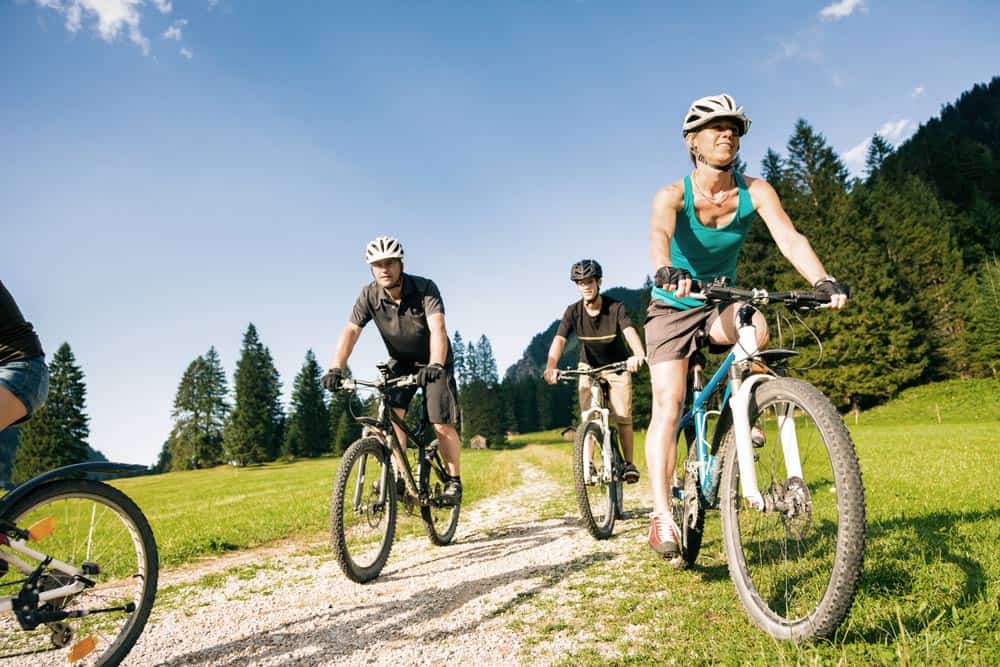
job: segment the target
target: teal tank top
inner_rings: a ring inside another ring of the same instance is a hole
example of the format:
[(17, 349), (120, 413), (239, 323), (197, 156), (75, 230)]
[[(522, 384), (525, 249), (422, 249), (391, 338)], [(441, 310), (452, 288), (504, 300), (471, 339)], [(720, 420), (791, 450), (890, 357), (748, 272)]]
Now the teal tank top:
[[(728, 277), (731, 284), (735, 284), (737, 259), (749, 228), (758, 217), (742, 175), (734, 172), (738, 193), (738, 204), (735, 216), (729, 224), (721, 228), (712, 228), (702, 225), (697, 218), (690, 174), (685, 177), (683, 208), (676, 213), (675, 231), (669, 248), (672, 266), (685, 269), (697, 280), (707, 283), (720, 276)], [(703, 301), (687, 298), (679, 299), (664, 288), (654, 287), (651, 296), (681, 310), (704, 305)]]

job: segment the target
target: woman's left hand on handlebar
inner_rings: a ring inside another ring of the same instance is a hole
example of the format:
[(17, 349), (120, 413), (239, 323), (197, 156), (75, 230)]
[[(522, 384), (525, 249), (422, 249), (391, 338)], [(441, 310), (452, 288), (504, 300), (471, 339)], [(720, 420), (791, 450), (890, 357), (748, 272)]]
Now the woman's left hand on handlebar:
[(848, 285), (835, 282), (832, 280), (823, 280), (815, 286), (816, 291), (830, 296), (830, 308), (835, 309), (842, 309), (846, 306), (850, 293), (850, 289)]

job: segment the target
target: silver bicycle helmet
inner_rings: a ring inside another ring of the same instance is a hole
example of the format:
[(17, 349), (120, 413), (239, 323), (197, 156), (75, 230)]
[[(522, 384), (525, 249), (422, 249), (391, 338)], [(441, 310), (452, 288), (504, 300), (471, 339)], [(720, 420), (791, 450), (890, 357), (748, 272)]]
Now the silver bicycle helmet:
[(691, 105), (686, 115), (682, 126), (682, 130), (684, 135), (699, 129), (713, 120), (721, 118), (729, 118), (737, 121), (740, 126), (739, 135), (742, 136), (748, 133), (752, 120), (745, 114), (742, 106), (737, 106), (734, 99), (731, 95), (724, 93), (717, 95), (704, 97), (694, 101)]
[(397, 259), (402, 260), (404, 257), (404, 251), (402, 245), (397, 239), (387, 236), (379, 236), (373, 240), (366, 246), (365, 255), (365, 260), (369, 265), (381, 260), (392, 259)]

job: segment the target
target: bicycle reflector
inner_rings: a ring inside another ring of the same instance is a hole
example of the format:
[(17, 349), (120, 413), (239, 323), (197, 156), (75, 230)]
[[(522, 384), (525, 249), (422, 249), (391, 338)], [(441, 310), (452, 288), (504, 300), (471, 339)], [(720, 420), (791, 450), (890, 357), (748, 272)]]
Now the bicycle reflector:
[(36, 542), (40, 542), (54, 532), (55, 528), (55, 518), (50, 516), (35, 523), (28, 530), (30, 540)]
[(94, 636), (89, 636), (72, 646), (67, 657), (69, 663), (73, 663), (81, 660), (94, 651), (96, 647), (96, 640)]

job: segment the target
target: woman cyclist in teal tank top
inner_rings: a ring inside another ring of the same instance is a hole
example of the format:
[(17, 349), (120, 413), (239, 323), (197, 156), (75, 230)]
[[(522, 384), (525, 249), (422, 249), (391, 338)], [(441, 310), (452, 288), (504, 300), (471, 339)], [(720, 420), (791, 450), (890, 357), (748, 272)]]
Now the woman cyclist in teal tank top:
[[(754, 224), (764, 224), (784, 255), (811, 286), (832, 295), (831, 306), (838, 309), (846, 306), (847, 288), (829, 275), (806, 238), (795, 229), (773, 188), (763, 179), (743, 176), (732, 170), (741, 142), (751, 122), (729, 94), (721, 94), (694, 101), (681, 127), (694, 170), (684, 178), (660, 190), (654, 197), (650, 229), (650, 254), (656, 274), (646, 325), (646, 346), (653, 390), (653, 412), (644, 447), (654, 498), (648, 543), (656, 552), (669, 557), (678, 551), (679, 530), (671, 518), (670, 491), (676, 456), (676, 431), (684, 402), (689, 359), (703, 344), (733, 345), (737, 339), (736, 313), (741, 304), (711, 305), (689, 298), (693, 279), (707, 282), (723, 276), (735, 284), (737, 259), (748, 229)], [(761, 346), (768, 338), (766, 321), (759, 312), (753, 318)]]

